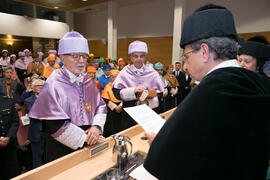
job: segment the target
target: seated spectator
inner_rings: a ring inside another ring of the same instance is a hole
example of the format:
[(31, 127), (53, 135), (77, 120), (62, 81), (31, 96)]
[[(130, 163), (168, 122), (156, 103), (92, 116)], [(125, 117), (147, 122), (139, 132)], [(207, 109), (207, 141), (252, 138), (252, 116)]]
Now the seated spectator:
[(58, 63), (56, 63), (56, 59), (54, 54), (50, 54), (47, 58), (48, 63), (46, 65), (44, 70), (42, 74), (43, 77), (47, 79), (55, 69), (60, 69), (60, 65), (59, 67)]
[(6, 96), (10, 98), (19, 98), (22, 93), (24, 89), (24, 86), (18, 78), (19, 77), (15, 74), (12, 74), (12, 72), (13, 72), (11, 67), (8, 67), (4, 69), (4, 78), (1, 78), (0, 81), (0, 91), (3, 96)]
[(34, 57), (34, 60), (28, 64), (27, 69), (27, 76), (32, 76), (34, 74), (38, 74), (39, 76), (43, 73), (44, 69), (44, 66), (41, 61), (42, 61), (43, 52), (42, 54), (42, 52), (38, 52)]
[(56, 62), (57, 63), (60, 65), (61, 60), (60, 59), (57, 55), (57, 51), (55, 50), (49, 50), (48, 53), (48, 57), (43, 60), (44, 65), (46, 65), (48, 63), (48, 59), (47, 58), (51, 55), (49, 54), (53, 54), (55, 56)]
[(29, 49), (25, 49), (23, 52), (25, 53), (25, 60), (28, 64), (33, 61), (32, 53)]
[(13, 72), (16, 72), (15, 67), (15, 63), (17, 59), (16, 60), (16, 55), (15, 54), (11, 54), (10, 57), (10, 61), (8, 66), (10, 66), (12, 68)]
[(2, 55), (0, 59), (0, 65), (5, 66), (3, 67), (7, 67), (8, 66), (10, 61), (10, 57), (8, 55), (8, 50), (4, 49), (2, 51)]
[(19, 78), (21, 82), (24, 82), (25, 76), (26, 78), (26, 73), (27, 67), (29, 63), (29, 62), (25, 60), (25, 53), (23, 52), (19, 52), (18, 54), (19, 58), (15, 63), (15, 69)]
[[(30, 119), (30, 125), (28, 131), (28, 139), (31, 143), (32, 154), (32, 158), (33, 168), (35, 168), (41, 166), (43, 163), (42, 158), (43, 160), (44, 144), (44, 136), (42, 133), (42, 124), (40, 120), (34, 119)], [(44, 81), (39, 79), (33, 80), (32, 87), (34, 94), (31, 96), (25, 99), (24, 103), (25, 105), (25, 114), (28, 114), (32, 107), (39, 94), (41, 89), (44, 84)]]

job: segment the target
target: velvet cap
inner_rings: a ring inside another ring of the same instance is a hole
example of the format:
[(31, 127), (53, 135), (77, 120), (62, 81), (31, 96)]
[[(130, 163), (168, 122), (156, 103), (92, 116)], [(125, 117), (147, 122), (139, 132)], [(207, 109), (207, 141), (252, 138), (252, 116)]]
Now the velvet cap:
[(59, 42), (58, 54), (61, 55), (65, 54), (78, 53), (84, 53), (88, 55), (89, 55), (89, 50), (87, 38), (86, 40), (80, 33), (73, 31), (71, 32), (66, 33), (63, 37)]
[(184, 22), (180, 44), (181, 48), (184, 48), (184, 46), (192, 43), (195, 41), (212, 37), (229, 37), (233, 38), (237, 40), (237, 35), (235, 27), (234, 19), (232, 13), (224, 7), (215, 5), (213, 4), (209, 4), (204, 6), (203, 6), (196, 10), (192, 15), (187, 18)]
[(148, 52), (147, 44), (144, 42), (136, 40), (136, 41), (133, 42), (129, 44), (128, 53), (129, 55), (135, 52), (143, 52), (147, 54)]

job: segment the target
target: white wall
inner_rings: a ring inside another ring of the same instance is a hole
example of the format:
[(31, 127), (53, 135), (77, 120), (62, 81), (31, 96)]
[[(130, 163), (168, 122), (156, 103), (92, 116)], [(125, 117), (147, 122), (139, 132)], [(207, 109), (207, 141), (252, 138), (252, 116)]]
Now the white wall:
[(246, 1), (240, 0), (188, 0), (187, 3), (187, 15), (190, 15), (194, 10), (203, 5), (210, 2), (213, 3), (224, 6), (232, 12), (234, 16), (236, 27), (238, 33), (262, 32), (266, 31), (270, 31), (270, 1), (268, 0), (244, 0)]
[[(173, 22), (174, 0), (145, 0), (146, 2), (133, 5), (121, 7), (118, 8), (118, 38), (143, 37), (148, 37), (173, 36)], [(244, 0), (246, 1), (238, 0), (186, 0), (186, 15), (190, 15), (197, 8), (207, 3), (212, 2), (226, 7), (231, 10), (234, 16), (237, 30), (240, 33), (257, 32), (270, 31), (270, 0)], [(93, 15), (92, 13), (80, 14), (75, 13), (74, 18), (74, 22), (75, 30), (80, 31), (87, 39), (103, 39), (107, 37), (107, 10), (103, 10), (98, 12)]]
[[(135, 4), (118, 8), (117, 10), (118, 38), (144, 37), (153, 37), (168, 36), (172, 36), (173, 32), (173, 19), (174, 5), (173, 0), (147, 0), (143, 3)], [(107, 10), (103, 11), (95, 12), (94, 15), (90, 13), (83, 14), (75, 13), (74, 18), (74, 23), (75, 29), (83, 34), (86, 38), (91, 39), (102, 39), (107, 37)]]
[(23, 36), (39, 37), (48, 38), (58, 38), (58, 39), (62, 38), (65, 33), (69, 31), (69, 26), (65, 23), (47, 20), (33, 18), (29, 18), (21, 16), (8, 14), (4, 13), (0, 13), (0, 34), (7, 34)]

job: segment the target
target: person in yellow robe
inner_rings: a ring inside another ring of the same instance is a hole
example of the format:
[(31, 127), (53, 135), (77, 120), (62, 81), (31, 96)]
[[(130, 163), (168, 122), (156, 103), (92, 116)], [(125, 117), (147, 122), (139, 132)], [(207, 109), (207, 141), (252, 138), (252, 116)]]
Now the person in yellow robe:
[(178, 82), (174, 74), (173, 73), (174, 66), (171, 64), (170, 64), (167, 69), (167, 73), (164, 76), (164, 77), (168, 82), (167, 88), (168, 90), (168, 94), (165, 99), (166, 109), (167, 110), (169, 110), (175, 107), (176, 107), (176, 103), (179, 83)]
[(113, 85), (112, 84), (113, 82), (116, 78), (119, 73), (119, 71), (117, 70), (111, 70), (110, 72), (110, 76), (112, 81), (107, 84), (102, 92), (102, 97), (106, 103), (107, 107), (107, 113), (106, 122), (104, 128), (104, 136), (107, 137), (111, 135), (119, 132), (123, 129), (122, 126), (123, 123), (121, 123), (122, 119), (121, 117), (122, 113), (122, 101), (116, 98), (112, 90)]
[(47, 59), (48, 63), (46, 65), (44, 70), (42, 74), (43, 77), (47, 79), (55, 69), (60, 69), (60, 67), (58, 63), (56, 62), (56, 58), (54, 54), (49, 54), (48, 58)]
[(34, 60), (28, 64), (26, 73), (28, 77), (30, 77), (34, 74), (38, 74), (39, 76), (43, 73), (44, 69), (44, 66), (42, 62), (43, 53), (41, 52), (36, 52), (38, 53), (34, 56)]
[(100, 84), (97, 80), (96, 75), (96, 68), (93, 66), (88, 66), (87, 69), (87, 73), (90, 78), (93, 79), (94, 83), (95, 83), (97, 88), (99, 89), (99, 90), (101, 94), (101, 88)]

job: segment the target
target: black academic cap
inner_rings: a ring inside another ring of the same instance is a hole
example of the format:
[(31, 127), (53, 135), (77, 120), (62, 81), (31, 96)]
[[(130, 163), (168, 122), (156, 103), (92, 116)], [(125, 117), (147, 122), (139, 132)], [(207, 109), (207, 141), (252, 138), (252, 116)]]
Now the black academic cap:
[(187, 18), (184, 22), (180, 44), (181, 48), (184, 48), (184, 46), (193, 42), (197, 40), (213, 37), (229, 37), (233, 38), (237, 40), (237, 35), (235, 27), (235, 25), (232, 13), (224, 7), (212, 4), (208, 4), (206, 5), (201, 7), (196, 10), (192, 15)]
[(265, 37), (263, 36), (255, 36), (249, 39), (248, 40), (248, 41), (241, 45), (241, 47), (239, 50), (238, 55), (244, 54), (247, 55), (251, 56), (259, 60), (266, 60), (270, 59), (270, 48), (269, 43)]

